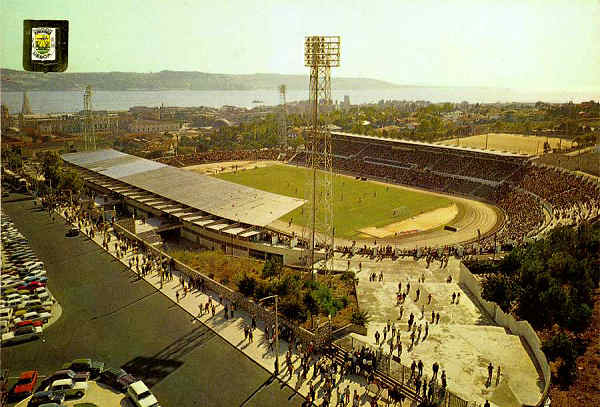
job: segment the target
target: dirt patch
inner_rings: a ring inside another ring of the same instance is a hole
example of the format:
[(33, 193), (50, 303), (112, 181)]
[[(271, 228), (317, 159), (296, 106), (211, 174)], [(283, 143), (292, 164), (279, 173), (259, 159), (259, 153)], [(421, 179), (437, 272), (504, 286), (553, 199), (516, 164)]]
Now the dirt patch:
[(457, 204), (453, 204), (447, 207), (440, 208), (399, 221), (379, 228), (371, 227), (360, 229), (360, 232), (371, 237), (384, 238), (394, 235), (400, 235), (416, 233), (437, 228), (446, 224), (455, 219), (459, 212)]
[(569, 148), (578, 144), (568, 140), (562, 140), (559, 138), (551, 137), (547, 138), (545, 137), (503, 133), (490, 133), (487, 135), (479, 135), (456, 139), (443, 140), (437, 144), (484, 149), (490, 150), (535, 155), (543, 153), (544, 142), (548, 141), (552, 148)]

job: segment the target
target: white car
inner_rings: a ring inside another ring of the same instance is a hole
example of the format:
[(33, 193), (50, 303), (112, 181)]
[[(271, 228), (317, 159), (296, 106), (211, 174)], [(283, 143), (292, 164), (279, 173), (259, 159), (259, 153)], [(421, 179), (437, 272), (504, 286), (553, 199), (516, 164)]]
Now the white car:
[(12, 298), (14, 299), (7, 300), (3, 300), (2, 303), (2, 307), (13, 308), (22, 308), (24, 304), (24, 300), (21, 298)]
[(65, 398), (70, 397), (75, 397), (80, 398), (84, 396), (87, 391), (88, 385), (87, 381), (77, 381), (75, 382), (71, 379), (61, 379), (53, 382), (51, 385), (49, 390), (55, 392), (64, 392)]
[(48, 291), (45, 287), (37, 287), (33, 292), (40, 301), (43, 302), (50, 300), (50, 295)]
[(150, 391), (146, 385), (140, 380), (130, 384), (127, 389), (127, 394), (137, 407), (160, 407), (160, 406), (156, 398)]
[(0, 310), (0, 321), (6, 321), (10, 322), (12, 318), (13, 314), (13, 309), (11, 308), (3, 308), (1, 309)]

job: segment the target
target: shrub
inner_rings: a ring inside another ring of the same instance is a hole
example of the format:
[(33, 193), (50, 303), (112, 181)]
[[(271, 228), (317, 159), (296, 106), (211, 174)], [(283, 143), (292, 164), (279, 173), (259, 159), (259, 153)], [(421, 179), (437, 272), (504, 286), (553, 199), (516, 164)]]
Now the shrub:
[(246, 274), (244, 274), (244, 276), (237, 282), (238, 289), (241, 293), (249, 297), (253, 296), (254, 295), (257, 284), (257, 280), (253, 277)]
[(351, 317), (351, 322), (356, 325), (363, 326), (363, 327), (367, 325), (370, 317), (366, 311), (354, 310)]
[(295, 294), (287, 297), (283, 299), (279, 305), (279, 309), (281, 313), (292, 320), (299, 321), (306, 321), (306, 309), (299, 294)]
[(340, 279), (341, 281), (346, 282), (353, 282), (355, 278), (355, 273), (351, 271), (345, 271), (341, 274)]

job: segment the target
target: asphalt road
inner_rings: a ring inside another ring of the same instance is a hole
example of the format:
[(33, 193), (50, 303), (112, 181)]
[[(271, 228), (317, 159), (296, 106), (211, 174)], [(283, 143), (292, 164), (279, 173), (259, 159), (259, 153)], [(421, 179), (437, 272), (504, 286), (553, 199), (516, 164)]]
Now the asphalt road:
[(61, 318), (45, 331), (45, 343), (38, 340), (1, 349), (2, 367), (10, 369), (10, 376), (16, 376), (23, 370), (37, 369), (41, 375), (50, 375), (64, 363), (76, 358), (87, 357), (103, 361), (108, 366), (121, 367), (148, 383), (163, 406), (172, 407), (201, 406), (299, 406), (303, 399), (290, 388), (277, 381), (270, 382), (270, 374), (201, 323), (192, 324), (190, 315), (144, 281), (136, 279), (134, 275), (95, 244), (84, 237), (65, 238), (66, 228), (61, 218), (52, 223), (47, 213), (35, 209), (31, 200), (15, 201), (21, 195), (13, 194), (7, 199), (2, 199), (2, 209), (29, 240), (32, 248), (47, 266), (48, 286), (64, 310)]

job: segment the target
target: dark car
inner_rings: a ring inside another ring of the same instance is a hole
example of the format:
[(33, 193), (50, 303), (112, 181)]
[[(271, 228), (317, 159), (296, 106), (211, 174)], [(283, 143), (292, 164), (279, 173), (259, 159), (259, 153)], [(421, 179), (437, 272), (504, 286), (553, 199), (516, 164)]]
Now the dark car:
[(98, 381), (103, 383), (116, 389), (124, 392), (130, 384), (138, 380), (134, 376), (119, 368), (108, 368), (101, 373)]
[(55, 372), (52, 376), (52, 381), (60, 380), (65, 379), (73, 379), (77, 375), (76, 374), (73, 370), (67, 369), (62, 369), (64, 370), (59, 370)]
[(70, 230), (66, 232), (66, 236), (69, 237), (74, 237), (79, 235), (79, 229), (75, 228), (71, 228)]
[(43, 404), (50, 403), (55, 403), (60, 405), (64, 400), (65, 395), (64, 392), (57, 392), (46, 391), (40, 392), (35, 393), (29, 401), (26, 407), (37, 407)]
[(63, 365), (61, 369), (71, 369), (76, 373), (80, 373), (89, 372), (92, 378), (96, 377), (102, 373), (104, 369), (104, 363), (99, 361), (94, 361), (88, 358), (79, 358), (81, 359), (76, 359), (69, 363)]

